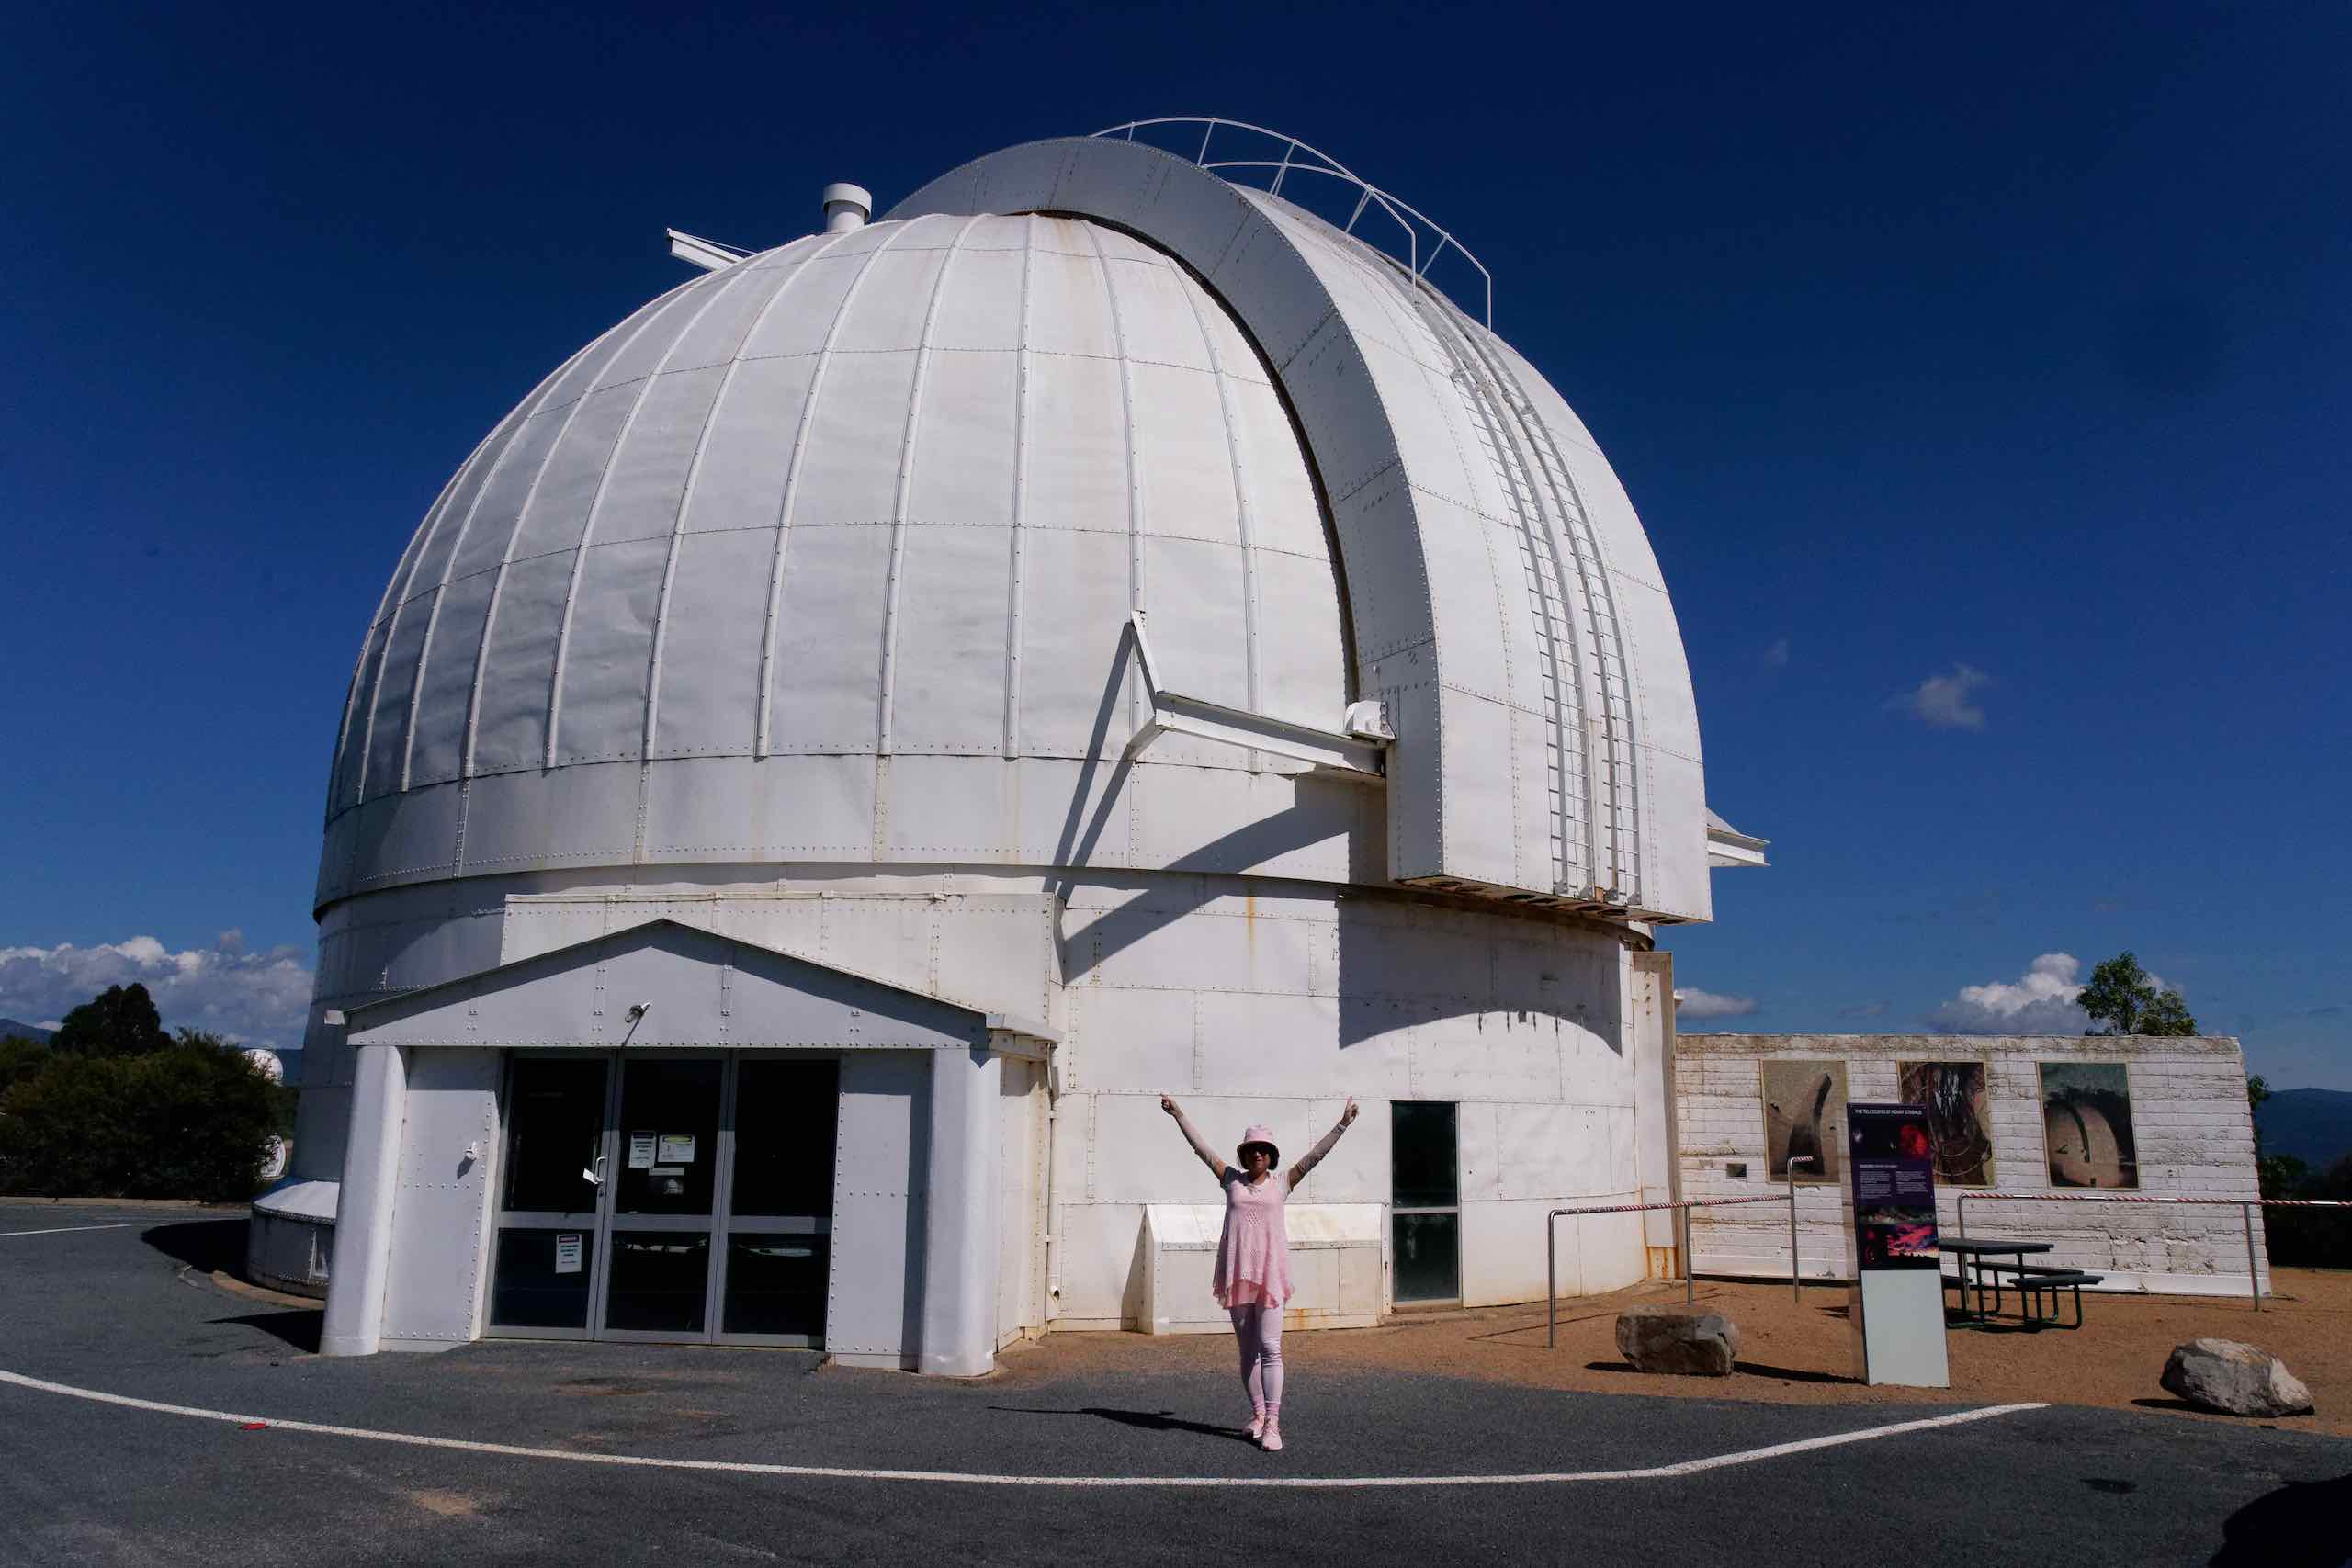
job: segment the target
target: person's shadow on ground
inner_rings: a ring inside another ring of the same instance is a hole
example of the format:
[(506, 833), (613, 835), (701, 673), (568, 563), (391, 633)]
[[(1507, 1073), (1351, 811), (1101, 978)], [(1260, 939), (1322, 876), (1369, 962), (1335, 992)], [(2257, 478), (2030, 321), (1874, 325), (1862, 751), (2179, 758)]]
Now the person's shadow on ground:
[(2352, 1475), (2313, 1483), (2290, 1483), (2255, 1500), (2230, 1517), (2222, 1527), (2225, 1544), (2209, 1560), (2210, 1568), (2339, 1568), (2352, 1561)]
[(1095, 1417), (1139, 1430), (1157, 1432), (1178, 1432), (1255, 1444), (1244, 1429), (1182, 1419), (1169, 1412), (1145, 1412), (1094, 1406), (1069, 1409), (1044, 1407), (989, 1406), (992, 1411), (1013, 1414)]

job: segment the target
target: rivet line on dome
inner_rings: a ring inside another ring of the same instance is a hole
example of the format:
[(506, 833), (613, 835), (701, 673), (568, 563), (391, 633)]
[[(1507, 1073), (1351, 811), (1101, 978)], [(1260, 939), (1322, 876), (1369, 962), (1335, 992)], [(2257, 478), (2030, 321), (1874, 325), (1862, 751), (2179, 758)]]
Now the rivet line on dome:
[(854, 227), (831, 235), (789, 268), (770, 269), (779, 274), (768, 296), (745, 324), (725, 363), (726, 367), (698, 433), (673, 519), (661, 595), (656, 609), (642, 740), (636, 849), (641, 861), (644, 850), (644, 829), (650, 807), (650, 764), (656, 757), (660, 696), (671, 599), (683, 536), (703, 471), (711, 430), (716, 427), (743, 361), (743, 354), (798, 279), (808, 275), (810, 264), (821, 259), (854, 231)]
[(716, 275), (703, 287), (707, 296), (671, 339), (652, 369), (641, 381), (605, 459), (574, 554), (550, 673), (545, 727), (545, 767), (559, 765), (564, 679), (574, 626), (581, 582), (595, 541), (596, 525), (604, 514), (616, 461), (626, 449), (644, 409), (663, 373), (698, 324), (716, 306), (754, 276), (748, 268)]
[(775, 550), (773, 555), (763, 637), (758, 707), (753, 756), (763, 759), (771, 750), (774, 704), (775, 651), (785, 576), (809, 434), (839, 336), (853, 306), (878, 259), (908, 233), (910, 225), (901, 224), (893, 229), (865, 257), (837, 305), (820, 345), (803, 401), (788, 458), (784, 493), (779, 503)]
[[(550, 438), (514, 514), (485, 611), (467, 710), (460, 777), (470, 781), (476, 773), (480, 717), (489, 670), (489, 657), (511, 567), (552, 460), (588, 400), (584, 393), (571, 401), (555, 435)], [(592, 388), (596, 376), (668, 311), (687, 286), (684, 284), (646, 307), (635, 320), (635, 328), (624, 332), (618, 327), (597, 341), (613, 344), (585, 378)]]
[(977, 214), (966, 220), (945, 250), (935, 276), (917, 341), (895, 487), (884, 617), (881, 679), (876, 718), (876, 748), (883, 756), (891, 752), (909, 509), (924, 394), (932, 360), (932, 344), (948, 281), (963, 242), (982, 217)]
[(1013, 493), (1012, 498), (1005, 681), (1001, 753), (1008, 761), (1019, 754), (1023, 666), (1022, 645), (1025, 593), (1026, 520), (1030, 468), (1030, 430), (1033, 372), (1032, 325), (1032, 292), (1039, 218), (1033, 213), (1023, 217), (1024, 240), (1015, 344), (1016, 378)]

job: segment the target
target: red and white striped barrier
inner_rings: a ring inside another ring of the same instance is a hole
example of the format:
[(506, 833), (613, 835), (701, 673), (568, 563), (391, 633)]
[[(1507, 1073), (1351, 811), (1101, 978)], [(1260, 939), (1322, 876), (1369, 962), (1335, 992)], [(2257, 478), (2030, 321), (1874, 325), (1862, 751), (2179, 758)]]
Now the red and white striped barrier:
[(1698, 1207), (1725, 1206), (1763, 1202), (1780, 1202), (1784, 1200), (1778, 1194), (1767, 1196), (1701, 1200), (1686, 1200), (1665, 1202), (1590, 1207), (1562, 1208), (1549, 1211), (1549, 1217), (1588, 1215), (1650, 1211), (1684, 1210)]

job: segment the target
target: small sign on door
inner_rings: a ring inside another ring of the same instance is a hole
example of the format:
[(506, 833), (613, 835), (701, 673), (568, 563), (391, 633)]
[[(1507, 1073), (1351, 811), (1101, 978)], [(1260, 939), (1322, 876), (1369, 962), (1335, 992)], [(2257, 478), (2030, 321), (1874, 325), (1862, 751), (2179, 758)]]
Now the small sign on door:
[(691, 1163), (695, 1159), (697, 1136), (692, 1134), (662, 1134), (658, 1140), (658, 1162), (664, 1165)]
[(628, 1138), (628, 1165), (629, 1168), (643, 1169), (650, 1168), (655, 1162), (657, 1134), (652, 1131), (630, 1132)]
[(559, 1233), (555, 1238), (555, 1257), (554, 1272), (558, 1274), (574, 1274), (582, 1271), (582, 1235), (579, 1233)]

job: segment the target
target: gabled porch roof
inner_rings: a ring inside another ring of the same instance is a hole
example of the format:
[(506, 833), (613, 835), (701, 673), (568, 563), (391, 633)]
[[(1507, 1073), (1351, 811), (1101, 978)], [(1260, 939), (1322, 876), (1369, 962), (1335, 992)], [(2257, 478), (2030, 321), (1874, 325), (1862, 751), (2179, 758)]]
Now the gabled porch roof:
[(1050, 1044), (1059, 1038), (1042, 1022), (982, 1009), (667, 919), (660, 919), (349, 1010), (349, 1043), (457, 1047), (951, 1049)]

